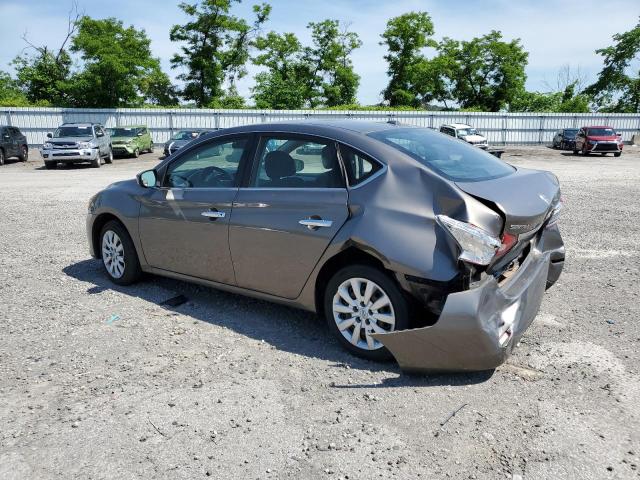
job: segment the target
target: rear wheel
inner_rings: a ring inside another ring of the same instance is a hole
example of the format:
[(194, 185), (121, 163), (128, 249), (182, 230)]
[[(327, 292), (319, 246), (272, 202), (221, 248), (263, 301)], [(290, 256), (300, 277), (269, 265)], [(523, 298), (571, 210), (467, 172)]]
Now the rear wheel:
[(141, 274), (140, 266), (137, 254), (131, 238), (127, 231), (120, 222), (112, 220), (106, 223), (101, 231), (100, 238), (100, 243), (101, 255), (105, 271), (111, 280), (115, 283), (121, 285), (128, 285), (137, 281)]
[(2, 149), (0, 149), (0, 166), (4, 165), (5, 161), (5, 157), (4, 150)]
[(22, 146), (21, 149), (19, 157), (22, 162), (26, 162), (28, 159), (28, 150), (27, 146)]
[(324, 296), (324, 311), (330, 330), (345, 348), (356, 355), (373, 360), (383, 360), (391, 358), (390, 352), (377, 340), (372, 337), (371, 333), (387, 333), (408, 328), (409, 324), (408, 304), (399, 288), (386, 274), (375, 268), (364, 265), (352, 265), (344, 268), (336, 273), (327, 284)]

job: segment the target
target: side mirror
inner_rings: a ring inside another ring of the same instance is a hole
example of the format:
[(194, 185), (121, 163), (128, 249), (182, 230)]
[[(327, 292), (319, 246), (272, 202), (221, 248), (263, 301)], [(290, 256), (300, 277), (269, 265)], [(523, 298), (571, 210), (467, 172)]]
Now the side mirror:
[(157, 178), (155, 170), (151, 169), (151, 170), (144, 171), (138, 174), (137, 179), (139, 185), (145, 188), (149, 188), (156, 187), (157, 183)]
[(295, 166), (296, 172), (299, 172), (303, 170), (305, 165), (303, 161), (298, 159), (295, 159)]
[(48, 132), (46, 135), (47, 138), (53, 138), (53, 136), (52, 132)]

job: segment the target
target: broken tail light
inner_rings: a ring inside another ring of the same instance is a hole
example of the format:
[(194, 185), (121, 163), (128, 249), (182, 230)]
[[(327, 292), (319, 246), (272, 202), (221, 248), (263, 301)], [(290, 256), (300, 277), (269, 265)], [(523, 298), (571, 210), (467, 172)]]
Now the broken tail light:
[(504, 255), (508, 252), (517, 244), (518, 240), (518, 236), (505, 232), (502, 237), (502, 241), (500, 246), (496, 252), (496, 256), (499, 257)]
[(444, 215), (438, 215), (437, 220), (452, 236), (455, 239), (461, 250), (459, 260), (478, 265), (488, 265), (491, 261), (502, 244), (500, 240), (484, 230), (472, 224), (456, 220)]

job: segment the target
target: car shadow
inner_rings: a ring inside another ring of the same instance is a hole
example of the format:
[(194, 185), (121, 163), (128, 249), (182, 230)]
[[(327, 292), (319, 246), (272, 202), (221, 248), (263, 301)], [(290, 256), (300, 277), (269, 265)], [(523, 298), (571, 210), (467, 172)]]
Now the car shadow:
[[(105, 275), (99, 260), (88, 259), (69, 265), (62, 270), (65, 274), (77, 280), (90, 284), (86, 294), (98, 294), (104, 291), (111, 290), (147, 301), (167, 311), (190, 316), (196, 320), (227, 328), (247, 337), (266, 342), (277, 349), (308, 357), (317, 358), (331, 362), (333, 368), (343, 368), (390, 373), (397, 376), (385, 379), (379, 384), (352, 384), (344, 385), (330, 384), (335, 388), (374, 388), (429, 387), (441, 385), (459, 386), (484, 382), (492, 377), (493, 371), (476, 373), (417, 375), (403, 373), (395, 362), (372, 362), (352, 355), (346, 351), (332, 338), (324, 322), (313, 313), (278, 304), (177, 280), (146, 274), (140, 282), (126, 287), (115, 285)], [(185, 303), (174, 307), (162, 304), (165, 300), (182, 294), (189, 300)]]

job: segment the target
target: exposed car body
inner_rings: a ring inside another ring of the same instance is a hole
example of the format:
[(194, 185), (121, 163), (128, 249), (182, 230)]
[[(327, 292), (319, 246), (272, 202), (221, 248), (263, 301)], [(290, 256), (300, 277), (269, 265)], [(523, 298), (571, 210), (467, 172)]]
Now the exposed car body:
[(218, 130), (219, 129), (183, 129), (175, 133), (164, 145), (163, 152), (165, 157), (171, 155), (192, 141), (207, 133)]
[(379, 360), (391, 352), (403, 369), (416, 371), (481, 370), (497, 367), (507, 357), (537, 313), (545, 290), (558, 279), (566, 256), (556, 221), (562, 206), (557, 178), (548, 172), (513, 167), (480, 150), (430, 130), (378, 123), (349, 121), (311, 122), (262, 124), (232, 128), (204, 135), (138, 178), (114, 184), (94, 196), (88, 205), (87, 231), (91, 254), (102, 260), (107, 275), (116, 283), (129, 284), (146, 272), (182, 279), (299, 307), (323, 314), (336, 338), (352, 353)]
[(72, 164), (81, 163), (90, 163), (93, 167), (98, 168), (104, 163), (112, 163), (113, 159), (111, 140), (109, 134), (102, 125), (93, 123), (63, 123), (55, 132), (47, 134), (47, 139), (40, 150), (46, 169), (56, 168), (58, 163)]
[(558, 130), (554, 136), (552, 142), (552, 148), (558, 148), (564, 150), (573, 150), (575, 143), (576, 136), (578, 133), (579, 129), (575, 128), (567, 128)]
[(24, 162), (28, 160), (28, 143), (26, 138), (17, 127), (0, 125), (0, 166), (4, 164), (7, 159), (14, 157)]
[(489, 147), (488, 140), (485, 136), (481, 135), (477, 129), (467, 124), (453, 123), (454, 124), (442, 125), (440, 128), (440, 132), (467, 142), (475, 146), (487, 150)]
[(611, 126), (585, 126), (580, 129), (576, 135), (575, 142), (573, 149), (574, 154), (582, 153), (583, 155), (587, 155), (591, 153), (599, 153), (604, 156), (608, 153), (612, 153), (617, 157), (621, 155), (623, 148), (622, 138), (615, 131)]
[(154, 146), (152, 137), (147, 125), (132, 125), (130, 126), (117, 127), (109, 129), (114, 156), (129, 156), (138, 157), (141, 152), (153, 152)]

